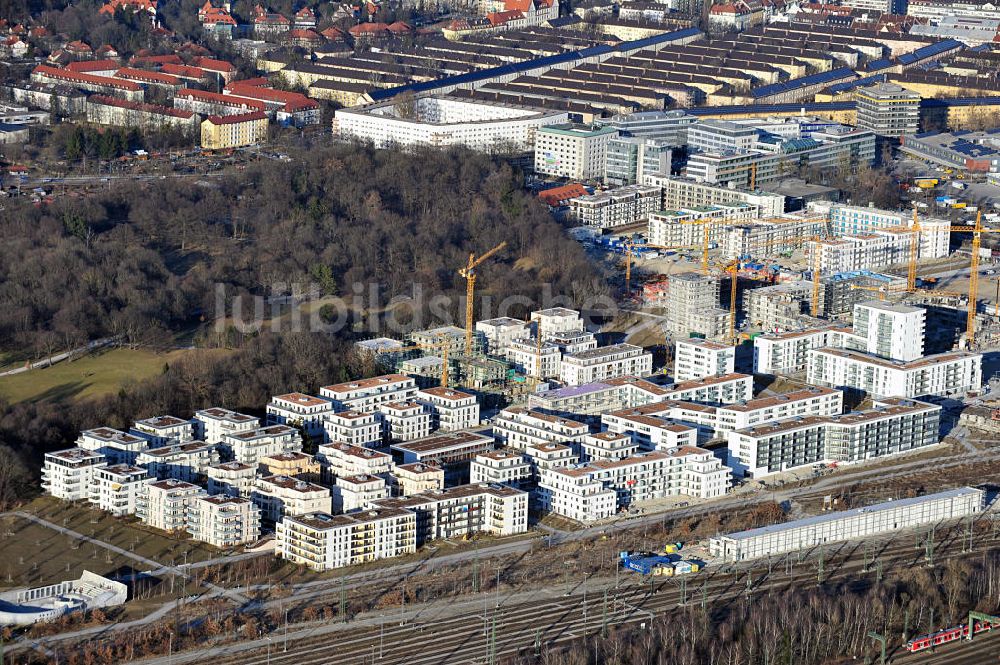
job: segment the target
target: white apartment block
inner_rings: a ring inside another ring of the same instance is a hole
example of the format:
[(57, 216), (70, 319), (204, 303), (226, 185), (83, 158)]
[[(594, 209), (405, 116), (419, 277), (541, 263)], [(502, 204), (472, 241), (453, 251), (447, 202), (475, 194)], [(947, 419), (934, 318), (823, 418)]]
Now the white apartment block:
[[(543, 510), (555, 512), (580, 521), (611, 518), (617, 509), (627, 507), (635, 503), (677, 495), (685, 495), (700, 499), (710, 499), (724, 495), (729, 486), (732, 471), (720, 462), (710, 451), (694, 447), (685, 447), (672, 452), (658, 451), (641, 453), (618, 460), (604, 460), (576, 466), (542, 471), (538, 491), (539, 503)], [(608, 490), (614, 498), (609, 505), (606, 494)]]
[(90, 496), (90, 489), (95, 469), (105, 464), (105, 457), (102, 453), (82, 448), (76, 447), (58, 451), (45, 453), (41, 474), (41, 486), (43, 491), (56, 498), (71, 501), (88, 500)]
[(449, 431), (455, 431), (477, 427), (480, 423), (480, 409), (478, 401), (474, 395), (450, 388), (440, 386), (420, 390), (416, 393), (415, 400), (429, 407), (432, 418), (432, 428), (436, 430)]
[(816, 385), (857, 389), (876, 397), (917, 397), (925, 395), (959, 395), (969, 391), (979, 391), (982, 387), (982, 354), (966, 352), (953, 352), (931, 355), (909, 362), (887, 360), (857, 351), (845, 349), (822, 348), (809, 351), (807, 382)]
[(559, 347), (560, 351), (565, 354), (570, 353), (576, 353), (596, 348), (598, 345), (596, 336), (593, 333), (582, 331), (575, 332), (557, 333), (551, 336), (549, 342)]
[(416, 551), (416, 515), (411, 511), (393, 508), (377, 508), (348, 515), (333, 515), (321, 512), (298, 516), (286, 516), (276, 527), (276, 554), (282, 558), (318, 571), (329, 570), (412, 553)]
[[(831, 344), (831, 327), (822, 327), (778, 333), (761, 334), (754, 338), (754, 356), (753, 365), (755, 373), (777, 375), (792, 375), (806, 372), (808, 364), (808, 351), (838, 344)], [(852, 335), (852, 328), (840, 329)]]
[(506, 358), (515, 369), (526, 376), (546, 378), (559, 376), (562, 356), (562, 352), (559, 346), (552, 342), (544, 342), (540, 347), (536, 340), (524, 339), (518, 339), (509, 343), (506, 349)]
[(727, 433), (727, 464), (739, 475), (756, 478), (810, 464), (833, 461), (847, 463), (893, 455), (937, 443), (939, 439), (940, 406), (902, 398), (893, 398), (876, 402), (873, 409), (832, 416), (814, 416), (781, 420)]
[(187, 516), (189, 505), (198, 498), (205, 495), (205, 490), (195, 484), (172, 479), (149, 481), (142, 485), (136, 498), (136, 514), (146, 525), (168, 532), (183, 530), (187, 525)]
[(475, 330), (482, 335), (485, 340), (488, 353), (498, 356), (504, 356), (509, 345), (516, 340), (525, 339), (531, 336), (531, 328), (529, 324), (522, 320), (509, 317), (499, 317), (492, 319), (484, 320), (476, 322)]
[(382, 475), (390, 473), (392, 466), (392, 459), (391, 455), (368, 448), (344, 443), (335, 442), (318, 446), (315, 458), (321, 464), (321, 478), (323, 483), (332, 484), (337, 477), (363, 475)]
[(208, 493), (212, 495), (222, 494), (233, 497), (249, 498), (255, 485), (257, 470), (257, 465), (246, 464), (234, 461), (230, 461), (208, 467), (206, 474), (208, 478), (207, 485)]
[(563, 355), (560, 365), (560, 380), (567, 385), (574, 386), (625, 376), (644, 376), (652, 373), (652, 354), (644, 351), (640, 346), (622, 343)]
[(432, 431), (433, 419), (430, 410), (422, 403), (415, 401), (385, 403), (378, 406), (379, 415), (385, 424), (385, 431), (390, 442), (410, 441), (428, 436)]
[(569, 444), (537, 442), (527, 446), (524, 450), (524, 456), (531, 468), (533, 479), (537, 480), (541, 472), (547, 469), (570, 467), (579, 463), (579, 456)]
[(348, 410), (327, 415), (324, 425), (328, 441), (345, 443), (356, 446), (375, 447), (382, 445), (384, 438), (384, 422), (375, 412), (363, 412)]
[(333, 512), (338, 513), (348, 512), (369, 507), (372, 502), (390, 497), (390, 490), (385, 477), (365, 475), (357, 475), (355, 476), (341, 476), (336, 479), (335, 484), (332, 488), (332, 504)]
[(620, 433), (605, 431), (586, 435), (580, 445), (581, 451), (580, 458), (582, 462), (589, 462), (603, 460), (618, 460), (639, 453), (639, 447), (630, 434), (622, 432)]
[(878, 301), (869, 301), (855, 304), (853, 311), (853, 335), (865, 341), (867, 352), (887, 359), (910, 361), (923, 357), (924, 353), (925, 321), (926, 312), (924, 308)]
[(324, 512), (328, 513), (332, 511), (332, 500), (330, 490), (322, 486), (284, 476), (277, 475), (257, 478), (255, 486), (251, 493), (251, 500), (260, 508), (262, 521), (266, 523), (277, 523), (286, 515), (302, 515), (314, 512)]
[(76, 442), (77, 447), (104, 455), (108, 463), (114, 464), (123, 463), (130, 464), (134, 463), (139, 453), (145, 450), (148, 446), (148, 439), (108, 427), (102, 427), (95, 429), (82, 431)]
[(260, 517), (258, 508), (250, 499), (222, 495), (198, 496), (188, 504), (187, 529), (193, 539), (200, 541), (221, 549), (227, 549), (254, 542), (260, 537)]
[(507, 448), (479, 453), (470, 464), (470, 484), (486, 483), (509, 486), (522, 489), (528, 485), (532, 478), (532, 468), (520, 452)]
[(492, 431), (495, 439), (503, 446), (522, 451), (535, 444), (560, 443), (577, 446), (589, 432), (588, 426), (584, 423), (520, 407), (507, 407), (494, 418)]
[[(833, 204), (818, 206), (817, 212), (828, 213), (832, 232), (838, 235), (862, 235), (873, 231), (899, 227), (912, 228), (912, 212), (896, 212), (867, 207)], [(918, 220), (920, 236), (919, 257), (925, 259), (946, 257), (949, 253), (950, 233), (950, 224), (949, 220), (928, 218)]]
[(561, 307), (555, 307), (531, 312), (530, 320), (534, 327), (536, 334), (540, 334), (543, 342), (548, 341), (554, 336), (569, 333), (584, 332), (585, 326), (579, 311)]
[(134, 514), (137, 509), (137, 497), (149, 478), (146, 468), (124, 464), (97, 467), (94, 469), (89, 501), (100, 509), (118, 517)]
[(152, 447), (162, 446), (172, 443), (183, 443), (194, 439), (194, 427), (191, 422), (173, 416), (165, 415), (136, 421), (131, 429), (133, 434), (147, 439)]
[(534, 168), (535, 173), (578, 180), (598, 180), (603, 178), (608, 142), (619, 134), (613, 127), (592, 128), (587, 126), (570, 124), (541, 127), (535, 134)]
[(813, 416), (831, 416), (843, 413), (843, 392), (833, 388), (817, 386), (808, 386), (803, 388), (779, 395), (763, 396), (744, 402), (716, 407), (716, 422), (714, 429), (717, 434), (784, 419)]
[(322, 439), (325, 434), (323, 423), (326, 416), (334, 411), (333, 404), (327, 399), (312, 396), (297, 392), (272, 397), (266, 408), (266, 420), (269, 425), (286, 425), (292, 427), (301, 427), (309, 437)]
[(693, 333), (700, 334), (708, 338), (718, 338), (728, 334), (731, 315), (729, 309), (720, 308), (720, 281), (718, 277), (692, 272), (684, 272), (671, 275), (668, 284), (665, 328), (676, 336), (689, 336)]
[(572, 222), (582, 225), (605, 229), (629, 225), (648, 220), (650, 214), (662, 209), (659, 187), (637, 184), (632, 184), (617, 188), (569, 199), (569, 218)]
[(826, 217), (796, 213), (790, 213), (783, 216), (757, 220), (753, 222), (742, 222), (729, 226), (719, 227), (718, 242), (724, 256), (731, 257), (739, 257), (747, 255), (772, 255), (782, 252), (790, 252), (800, 247), (804, 240), (827, 232)]
[(437, 466), (418, 462), (416, 463), (394, 465), (391, 475), (391, 479), (395, 496), (410, 496), (427, 492), (442, 490), (444, 486), (445, 475), (443, 469)]
[(752, 222), (759, 219), (760, 213), (756, 206), (738, 202), (731, 202), (688, 208), (662, 210), (650, 213), (647, 228), (648, 239), (650, 244), (662, 247), (688, 247), (703, 245), (705, 231), (707, 226), (710, 243), (714, 242), (723, 247), (726, 242), (727, 225)]
[(380, 147), (423, 145), (438, 147), (464, 145), (474, 150), (493, 151), (500, 145), (510, 145), (529, 152), (535, 145), (536, 132), (548, 125), (568, 122), (569, 116), (565, 111), (540, 111), (536, 108), (499, 103), (490, 103), (437, 96), (415, 99), (413, 107), (414, 117), (403, 117), (397, 112), (395, 103), (385, 103), (370, 107), (338, 109), (333, 120), (333, 135), (346, 139), (369, 140)]
[(645, 184), (658, 186), (662, 190), (663, 208), (668, 210), (691, 209), (702, 206), (729, 203), (743, 203), (756, 207), (761, 218), (776, 217), (784, 213), (785, 197), (781, 195), (733, 187), (721, 186), (680, 177), (663, 174), (647, 174), (643, 180)]
[(222, 455), (228, 459), (233, 460), (246, 464), (257, 465), (261, 458), (287, 452), (298, 452), (302, 450), (302, 437), (298, 429), (289, 425), (275, 424), (253, 430), (224, 435), (223, 439), (219, 446)]
[(730, 404), (751, 399), (753, 387), (753, 378), (749, 375), (738, 373), (728, 375), (707, 377), (700, 379), (678, 383), (667, 387), (661, 395), (661, 399), (688, 401), (711, 405)]
[(526, 532), (528, 527), (528, 493), (511, 487), (481, 484), (477, 485), (462, 485), (403, 498), (386, 499), (376, 503), (376, 508), (399, 508), (411, 511), (417, 515), (417, 545), (422, 545), (430, 540), (456, 538), (482, 532), (500, 536), (513, 535)]
[(711, 376), (731, 374), (735, 371), (735, 346), (696, 338), (682, 339), (675, 340), (674, 381), (686, 381), (699, 379)]
[(210, 444), (217, 444), (222, 442), (223, 437), (227, 434), (249, 431), (260, 427), (260, 422), (258, 418), (226, 409), (220, 408), (210, 408), (196, 412), (192, 422), (194, 429), (194, 438)]
[(676, 423), (666, 416), (670, 409), (655, 404), (633, 409), (613, 412), (602, 416), (602, 422), (609, 433), (629, 435), (638, 447), (645, 451), (675, 450), (685, 446), (696, 446), (698, 442), (698, 428), (685, 424)]
[(320, 396), (334, 403), (336, 411), (373, 412), (380, 404), (411, 400), (417, 391), (416, 381), (411, 377), (400, 374), (388, 374), (375, 377), (326, 386), (320, 389)]
[(136, 464), (147, 469), (151, 477), (162, 480), (168, 478), (173, 478), (190, 482), (201, 482), (207, 475), (207, 468), (219, 462), (219, 455), (215, 445), (199, 441), (191, 441), (186, 443), (175, 443), (160, 447), (148, 449), (138, 455)]
[(893, 264), (904, 263), (909, 260), (910, 248), (915, 236), (914, 232), (906, 229), (885, 229), (887, 230), (872, 231), (864, 235), (855, 235), (808, 241), (807, 246), (810, 265), (814, 265), (816, 252), (819, 252), (819, 263), (821, 275), (866, 270), (878, 270)]

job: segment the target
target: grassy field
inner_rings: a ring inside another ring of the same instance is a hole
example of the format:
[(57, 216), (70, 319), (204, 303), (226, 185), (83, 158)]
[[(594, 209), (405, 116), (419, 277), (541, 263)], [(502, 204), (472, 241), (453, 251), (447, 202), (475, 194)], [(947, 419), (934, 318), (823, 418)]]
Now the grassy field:
[(158, 353), (147, 350), (115, 349), (70, 362), (58, 363), (49, 368), (32, 370), (19, 374), (0, 378), (0, 396), (11, 402), (52, 400), (61, 401), (98, 396), (114, 393), (129, 380), (139, 381), (155, 376), (162, 372), (164, 365), (191, 354), (212, 353), (226, 353), (221, 350), (177, 350), (165, 353)]

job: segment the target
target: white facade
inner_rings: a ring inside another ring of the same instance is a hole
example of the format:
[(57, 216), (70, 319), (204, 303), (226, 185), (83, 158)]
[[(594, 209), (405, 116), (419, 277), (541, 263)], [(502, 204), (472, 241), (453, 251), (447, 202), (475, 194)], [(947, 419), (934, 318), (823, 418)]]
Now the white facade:
[(463, 145), (475, 150), (492, 151), (509, 146), (521, 151), (533, 149), (539, 129), (548, 125), (568, 122), (568, 113), (560, 111), (540, 111), (536, 108), (442, 97), (423, 97), (414, 101), (412, 116), (401, 118), (397, 104), (387, 103), (365, 108), (337, 110), (333, 121), (333, 133), (345, 139), (370, 140), (378, 147), (423, 145), (437, 147)]
[(206, 494), (205, 490), (195, 484), (172, 479), (149, 481), (142, 485), (136, 499), (136, 514), (146, 525), (166, 531), (178, 531), (186, 528), (188, 508), (195, 499)]
[(583, 332), (585, 327), (579, 311), (561, 307), (555, 307), (531, 312), (530, 321), (534, 326), (536, 335), (540, 334), (543, 342), (548, 341), (555, 336), (567, 333)]
[(511, 449), (504, 448), (478, 454), (470, 465), (470, 484), (488, 483), (521, 488), (531, 481), (532, 469), (521, 453)]
[(645, 185), (633, 184), (584, 196), (572, 198), (569, 202), (569, 219), (579, 224), (604, 229), (629, 225), (648, 220), (650, 214), (661, 209), (661, 198), (659, 188)]
[(266, 408), (266, 417), (268, 425), (286, 425), (292, 427), (301, 427), (309, 437), (322, 439), (325, 434), (323, 423), (326, 416), (334, 411), (333, 405), (329, 400), (300, 393), (290, 393), (283, 395), (273, 396)]
[(299, 452), (302, 448), (302, 438), (298, 429), (288, 425), (279, 424), (248, 431), (224, 435), (219, 447), (224, 457), (246, 464), (256, 465), (261, 458), (287, 452)]
[(418, 391), (414, 399), (430, 408), (433, 428), (445, 431), (455, 431), (472, 428), (478, 426), (480, 422), (480, 408), (475, 395), (444, 387), (433, 387)]
[(331, 485), (336, 477), (362, 475), (377, 475), (388, 474), (392, 468), (392, 459), (391, 455), (364, 447), (335, 442), (318, 446), (315, 458), (321, 465), (321, 474), (322, 482)]
[(357, 412), (372, 412), (381, 404), (408, 400), (413, 397), (417, 389), (416, 381), (411, 377), (400, 374), (388, 374), (375, 377), (326, 386), (320, 389), (320, 396), (329, 400), (335, 405), (335, 411), (340, 412), (345, 410)]
[(506, 349), (506, 357), (513, 367), (526, 376), (545, 378), (555, 377), (559, 376), (562, 354), (559, 346), (551, 342), (544, 342), (540, 347), (536, 341), (519, 339), (510, 342)]
[(608, 141), (618, 135), (618, 131), (612, 127), (592, 128), (584, 125), (560, 124), (543, 127), (536, 132), (534, 166), (536, 173), (579, 180), (597, 180), (603, 178)]
[(821, 348), (809, 351), (807, 382), (817, 385), (853, 388), (877, 397), (899, 396), (906, 397), (916, 397), (924, 395), (955, 395), (982, 389), (982, 354), (966, 352), (954, 352), (931, 355), (909, 362), (884, 360), (861, 352), (844, 349)]
[(333, 515), (323, 512), (286, 517), (276, 525), (276, 554), (282, 558), (318, 571), (328, 570), (412, 553), (416, 551), (416, 514), (406, 510), (390, 508), (378, 508), (346, 515)]
[(560, 365), (560, 380), (569, 386), (573, 386), (625, 376), (644, 376), (652, 373), (652, 354), (643, 351), (642, 347), (622, 343), (563, 355)]
[(211, 466), (205, 471), (208, 478), (207, 487), (209, 494), (215, 495), (220, 494), (235, 497), (249, 498), (255, 483), (257, 472), (257, 465), (246, 464), (239, 462), (232, 461)]
[(149, 472), (150, 476), (159, 479), (173, 478), (190, 482), (199, 482), (206, 477), (208, 467), (218, 463), (219, 455), (214, 445), (199, 441), (192, 441), (185, 443), (177, 443), (155, 448), (150, 448), (138, 455), (136, 464), (145, 467)]
[(522, 320), (509, 317), (500, 317), (476, 322), (475, 330), (483, 335), (486, 342), (488, 354), (504, 356), (509, 345), (516, 340), (525, 339), (531, 336), (531, 330), (529, 324)]
[(103, 466), (94, 469), (89, 501), (101, 509), (115, 516), (124, 516), (134, 514), (136, 510), (138, 495), (149, 477), (145, 468), (124, 464)]
[(259, 477), (251, 494), (251, 500), (260, 508), (262, 521), (266, 523), (277, 523), (285, 516), (303, 515), (314, 512), (332, 512), (332, 502), (330, 490), (319, 485), (279, 475)]
[(192, 538), (221, 549), (231, 548), (256, 541), (260, 535), (260, 520), (258, 507), (248, 499), (221, 495), (197, 497), (188, 504), (187, 528)]
[(605, 431), (586, 435), (580, 445), (581, 453), (580, 457), (583, 462), (602, 460), (618, 460), (636, 454), (639, 450), (639, 445), (635, 442), (630, 434)]
[(876, 271), (890, 265), (908, 262), (915, 233), (906, 229), (889, 229), (884, 230), (871, 231), (864, 235), (848, 235), (820, 240), (811, 240), (807, 242), (810, 265), (815, 265), (814, 253), (819, 252), (820, 274), (830, 274), (868, 270)]
[(443, 490), (445, 481), (443, 469), (437, 466), (421, 463), (413, 463), (394, 465), (390, 478), (395, 496), (408, 496), (433, 491)]
[(226, 434), (242, 432), (253, 430), (261, 426), (258, 418), (222, 408), (210, 408), (196, 412), (192, 421), (194, 428), (194, 438), (210, 444), (219, 444)]
[(586, 424), (568, 419), (550, 415), (520, 407), (509, 407), (499, 413), (493, 420), (493, 435), (501, 445), (522, 451), (535, 444), (556, 443), (578, 444), (590, 432)]
[(663, 199), (663, 208), (668, 210), (689, 209), (701, 206), (728, 203), (744, 203), (754, 207), (761, 218), (776, 217), (784, 213), (785, 197), (781, 195), (739, 188), (714, 185), (680, 177), (661, 174), (649, 174), (643, 179), (646, 184), (655, 185), (661, 188)]
[[(870, 207), (852, 206), (835, 204), (818, 208), (818, 212), (828, 212), (832, 231), (837, 235), (862, 235), (872, 231), (903, 227), (912, 228), (912, 213), (888, 211)], [(924, 259), (942, 258), (948, 255), (950, 239), (950, 221), (942, 219), (927, 218), (918, 220), (920, 235), (919, 258)]]
[(95, 429), (82, 431), (76, 442), (77, 447), (87, 450), (103, 454), (109, 463), (115, 464), (120, 463), (134, 463), (139, 453), (148, 448), (148, 439), (108, 427), (102, 427)]
[(730, 374), (734, 372), (735, 366), (735, 347), (708, 340), (690, 338), (675, 340), (674, 379), (678, 381), (686, 381), (700, 379), (709, 376)]
[(355, 476), (341, 476), (336, 479), (335, 484), (331, 489), (333, 510), (338, 513), (348, 512), (369, 507), (377, 500), (388, 498), (391, 494), (385, 477), (366, 475), (359, 475)]
[(395, 402), (383, 404), (378, 407), (380, 417), (385, 423), (385, 430), (390, 442), (409, 441), (428, 436), (432, 430), (432, 415), (429, 409), (422, 403), (415, 401), (407, 401), (405, 402)]
[(172, 416), (166, 415), (136, 421), (131, 430), (133, 434), (147, 439), (150, 446), (155, 447), (167, 445), (171, 443), (183, 443), (194, 439), (194, 428), (191, 422)]
[(375, 447), (382, 445), (384, 438), (384, 422), (375, 412), (362, 412), (350, 410), (335, 413), (328, 415), (324, 424), (328, 441), (344, 443), (356, 446)]
[(866, 352), (888, 359), (910, 361), (924, 357), (925, 319), (926, 312), (924, 308), (877, 301), (869, 301), (855, 304), (853, 314), (853, 334), (866, 342)]
[(97, 467), (105, 464), (105, 456), (98, 452), (77, 447), (59, 451), (45, 453), (41, 475), (41, 486), (43, 491), (56, 498), (71, 501), (88, 500), (94, 472)]
[[(789, 375), (806, 372), (808, 364), (808, 352), (813, 349), (840, 345), (832, 343), (831, 338), (833, 334), (830, 327), (824, 327), (779, 333), (763, 334), (754, 338), (754, 372), (762, 374)], [(852, 334), (851, 329), (840, 329)]]
[(526, 532), (528, 527), (528, 493), (511, 487), (479, 484), (475, 485), (463, 485), (403, 498), (386, 499), (376, 503), (377, 508), (403, 508), (417, 513), (417, 544), (422, 545), (430, 540), (452, 538), (483, 532), (499, 536), (513, 535)]

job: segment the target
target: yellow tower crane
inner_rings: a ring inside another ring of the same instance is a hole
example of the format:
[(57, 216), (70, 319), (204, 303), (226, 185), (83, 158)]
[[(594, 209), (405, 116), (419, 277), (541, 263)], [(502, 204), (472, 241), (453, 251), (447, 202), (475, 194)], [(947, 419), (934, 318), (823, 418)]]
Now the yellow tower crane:
[(476, 268), (486, 260), (506, 247), (508, 242), (504, 241), (477, 258), (473, 252), (469, 254), (467, 265), (459, 270), (459, 275), (467, 280), (466, 309), (465, 352), (466, 356), (472, 356), (472, 343), (474, 319), (474, 292), (477, 275)]
[(971, 259), (969, 280), (969, 299), (967, 317), (967, 326), (966, 339), (967, 347), (970, 351), (973, 345), (975, 330), (975, 319), (977, 311), (979, 254), (981, 243), (981, 234), (982, 230), (981, 219), (981, 212), (977, 212), (973, 235), (971, 251)]
[(812, 280), (813, 284), (812, 288), (811, 311), (812, 317), (819, 317), (819, 297), (820, 283), (821, 261), (821, 253), (818, 236), (813, 238), (813, 261)]
[(736, 330), (737, 289), (738, 281), (739, 263), (735, 261), (723, 267), (723, 271), (730, 274), (730, 308), (729, 339), (731, 344), (735, 345), (737, 341)]
[(918, 252), (920, 241), (920, 230), (918, 216), (917, 207), (914, 203), (913, 214), (912, 229), (914, 233), (911, 243), (908, 267), (907, 282), (907, 291), (913, 291), (916, 287), (916, 273)]

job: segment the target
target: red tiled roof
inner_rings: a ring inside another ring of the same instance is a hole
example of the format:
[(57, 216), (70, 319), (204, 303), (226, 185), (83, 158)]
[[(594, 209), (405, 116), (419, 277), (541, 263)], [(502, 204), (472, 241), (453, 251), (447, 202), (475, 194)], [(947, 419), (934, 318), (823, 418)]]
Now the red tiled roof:
[(65, 69), (70, 71), (83, 73), (95, 71), (106, 71), (119, 69), (121, 66), (117, 61), (106, 59), (102, 60), (88, 60), (72, 62), (66, 65)]
[(143, 65), (184, 64), (182, 59), (177, 54), (159, 55), (137, 54), (128, 61), (132, 65)]
[(348, 31), (351, 35), (371, 34), (389, 31), (386, 23), (375, 22), (373, 23), (362, 23), (351, 27)]
[(192, 64), (197, 67), (210, 71), (227, 73), (236, 71), (236, 68), (231, 62), (200, 56), (194, 59)]
[(244, 85), (236, 85), (243, 82), (236, 82), (225, 87), (234, 96), (283, 103), (285, 112), (290, 112), (318, 108), (317, 102), (299, 93), (288, 92), (262, 86)]
[(87, 44), (79, 40), (75, 40), (65, 45), (65, 49), (69, 50), (88, 53), (92, 52), (92, 48)]
[(387, 29), (391, 32), (398, 34), (403, 34), (412, 32), (413, 30), (412, 26), (404, 22), (400, 21), (397, 21), (393, 23), (388, 25)]
[(175, 92), (174, 99), (183, 98), (201, 101), (224, 104), (234, 106), (244, 106), (253, 108), (262, 111), (266, 108), (264, 103), (258, 100), (250, 99), (189, 88), (185, 88)]
[(106, 14), (113, 14), (118, 8), (131, 8), (134, 12), (146, 10), (155, 13), (157, 9), (157, 0), (108, 0), (108, 2), (99, 9), (99, 13)]
[(114, 77), (151, 83), (156, 83), (166, 85), (182, 85), (182, 81), (175, 76), (136, 68), (126, 67), (118, 70)]
[(562, 201), (580, 196), (588, 195), (589, 193), (583, 185), (579, 183), (571, 183), (566, 185), (545, 190), (538, 193), (538, 198), (548, 205), (552, 206), (556, 206)]
[(518, 10), (510, 10), (506, 11), (488, 13), (485, 18), (494, 26), (502, 25), (512, 21), (524, 18), (524, 14)]
[(323, 30), (320, 34), (332, 41), (341, 41), (347, 37), (347, 33), (339, 28), (331, 26)]
[(288, 39), (293, 39), (313, 41), (322, 41), (325, 39), (314, 31), (310, 29), (292, 29), (287, 33)]
[(207, 72), (203, 69), (198, 67), (185, 65), (179, 65), (168, 63), (163, 65), (160, 71), (161, 73), (181, 77), (201, 79), (207, 77)]
[(151, 104), (120, 99), (103, 95), (91, 95), (88, 99), (87, 104), (92, 103), (110, 106), (171, 116), (183, 119), (190, 119), (194, 114), (191, 112), (155, 104)]
[(39, 73), (49, 77), (71, 82), (90, 83), (132, 91), (141, 91), (142, 87), (136, 83), (131, 81), (109, 77), (88, 74), (69, 71), (64, 69), (42, 65), (37, 65), (32, 73)]
[(208, 117), (207, 120), (213, 124), (217, 125), (232, 124), (261, 120), (266, 120), (266, 114), (260, 110), (248, 113), (222, 116), (214, 115)]

